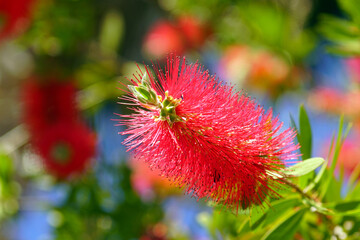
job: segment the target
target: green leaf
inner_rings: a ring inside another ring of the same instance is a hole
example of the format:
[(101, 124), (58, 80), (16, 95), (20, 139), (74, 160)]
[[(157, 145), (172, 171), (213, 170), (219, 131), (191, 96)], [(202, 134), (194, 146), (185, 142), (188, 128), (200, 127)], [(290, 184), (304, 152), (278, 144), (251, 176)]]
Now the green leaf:
[(314, 170), (323, 164), (325, 161), (324, 159), (319, 157), (314, 157), (316, 158), (311, 158), (304, 161), (298, 163), (282, 171), (287, 175), (297, 177), (302, 176)]
[(354, 201), (350, 201), (346, 202), (344, 201), (342, 202), (332, 203), (325, 205), (327, 208), (332, 209), (335, 213), (336, 215), (347, 216), (359, 215), (360, 213), (360, 200), (356, 200)]
[(289, 211), (287, 215), (278, 223), (274, 225), (274, 227), (269, 230), (261, 239), (264, 240), (288, 240), (293, 239), (293, 237), (300, 225), (300, 223), (306, 211), (304, 208), (297, 211)]
[(334, 206), (334, 210), (341, 212), (343, 212), (353, 210), (359, 208), (358, 210), (360, 210), (360, 202), (359, 200), (357, 201), (345, 202), (339, 203)]
[(310, 122), (306, 111), (303, 105), (301, 105), (299, 111), (299, 132), (297, 136), (299, 143), (301, 147), (300, 150), (302, 154), (302, 159), (307, 159), (311, 157), (312, 147), (312, 136)]
[[(341, 196), (342, 186), (343, 186), (342, 182), (337, 179), (334, 175), (331, 175), (330, 181), (327, 189), (328, 189), (324, 194), (323, 198), (324, 202), (336, 202), (341, 201), (342, 197)], [(326, 173), (329, 174), (329, 172)]]
[(360, 214), (360, 209), (357, 209), (348, 211), (338, 214), (338, 215), (347, 216), (357, 216), (357, 218)]
[[(301, 105), (299, 109), (299, 134), (297, 135), (298, 141), (300, 144), (300, 150), (302, 154), (302, 160), (307, 159), (311, 157), (312, 147), (312, 135), (310, 123), (307, 113), (303, 105)], [(313, 171), (311, 171), (307, 174), (302, 175), (299, 179), (299, 185), (302, 189), (303, 188), (308, 185), (310, 181), (314, 178), (315, 174)]]
[(294, 120), (293, 116), (290, 114), (290, 119), (291, 127), (294, 128), (298, 135), (298, 129)]

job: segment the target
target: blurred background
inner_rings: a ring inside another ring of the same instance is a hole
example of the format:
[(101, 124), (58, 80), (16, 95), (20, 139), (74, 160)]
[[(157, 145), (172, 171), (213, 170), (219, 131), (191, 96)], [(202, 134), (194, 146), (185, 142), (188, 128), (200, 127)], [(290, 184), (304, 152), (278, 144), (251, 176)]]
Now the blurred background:
[(290, 125), (290, 114), (297, 120), (299, 104), (304, 104), (309, 114), (313, 137), (313, 156), (327, 157), (332, 136), (337, 127), (339, 117), (342, 113), (346, 120), (354, 124), (341, 152), (339, 161), (347, 176), (360, 162), (360, 8), (356, 0), (258, 0), (131, 0), (0, 0), (0, 240), (6, 240), (139, 239), (143, 240), (188, 239), (230, 239), (242, 223), (241, 218), (225, 212), (215, 212), (203, 202), (187, 196), (156, 172), (151, 171), (144, 163), (134, 160), (122, 145), (121, 127), (115, 126), (114, 113), (130, 113), (126, 106), (116, 104), (124, 93), (122, 84), (136, 72), (138, 63), (140, 67), (153, 61), (162, 64), (167, 54), (173, 52), (187, 57), (188, 62), (198, 61), (221, 81), (232, 85), (251, 96), (266, 108), (273, 108), (287, 129)]

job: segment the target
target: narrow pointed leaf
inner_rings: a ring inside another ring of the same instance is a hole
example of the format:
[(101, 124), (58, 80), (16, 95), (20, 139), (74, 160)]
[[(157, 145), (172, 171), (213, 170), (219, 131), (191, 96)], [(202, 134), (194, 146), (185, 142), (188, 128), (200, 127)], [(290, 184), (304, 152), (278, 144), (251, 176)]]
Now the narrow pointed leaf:
[(301, 147), (300, 150), (302, 154), (302, 159), (307, 159), (311, 157), (312, 147), (312, 138), (311, 127), (309, 119), (306, 111), (303, 105), (301, 105), (299, 111), (299, 129), (298, 140)]

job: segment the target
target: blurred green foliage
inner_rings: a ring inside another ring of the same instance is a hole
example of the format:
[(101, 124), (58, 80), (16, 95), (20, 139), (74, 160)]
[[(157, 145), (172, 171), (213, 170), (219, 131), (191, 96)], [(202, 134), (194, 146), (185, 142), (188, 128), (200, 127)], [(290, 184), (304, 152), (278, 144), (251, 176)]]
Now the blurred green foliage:
[[(103, 187), (99, 185), (99, 179), (93, 174), (85, 175), (80, 181), (74, 182), (69, 184), (65, 200), (59, 205), (54, 207), (52, 213), (56, 239), (62, 240), (81, 239), (138, 239), (144, 234), (147, 226), (154, 225), (162, 219), (162, 211), (159, 204), (155, 202), (144, 203), (132, 188), (130, 181), (130, 176), (131, 172), (127, 166), (122, 164), (116, 167), (112, 166), (102, 167), (101, 171), (113, 180), (112, 186)], [(121, 196), (118, 195), (121, 190)]]
[(356, 0), (338, 0), (341, 7), (346, 14), (344, 18), (337, 17), (330, 15), (323, 15), (322, 18), (321, 23), (318, 27), (319, 32), (335, 43), (332, 45), (328, 46), (328, 50), (333, 53), (346, 56), (356, 56), (360, 55), (360, 13), (359, 2)]
[(15, 169), (13, 164), (13, 160), (5, 154), (0, 152), (0, 224), (4, 220), (11, 217), (18, 212), (19, 208), (19, 196), (21, 192), (21, 188), (19, 184), (15, 178)]

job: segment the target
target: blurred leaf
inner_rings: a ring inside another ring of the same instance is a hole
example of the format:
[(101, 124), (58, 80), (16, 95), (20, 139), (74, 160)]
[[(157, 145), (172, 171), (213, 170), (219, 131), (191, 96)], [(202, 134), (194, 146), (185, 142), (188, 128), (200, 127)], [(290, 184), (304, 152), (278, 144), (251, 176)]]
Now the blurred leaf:
[(241, 9), (241, 16), (253, 30), (259, 38), (263, 40), (268, 42), (269, 44), (279, 46), (282, 39), (288, 27), (289, 22), (286, 19), (284, 12), (279, 9), (273, 8), (271, 6), (264, 4), (257, 3), (255, 4), (245, 4)]
[[(229, 236), (238, 236), (240, 230), (249, 231), (244, 229), (250, 229), (249, 222), (249, 217), (242, 215), (236, 215), (231, 212), (224, 210), (217, 210), (215, 209), (211, 215), (206, 214), (202, 214), (202, 222), (206, 224), (209, 232), (215, 240), (219, 231), (222, 235)], [(209, 216), (209, 218), (205, 219), (206, 216)]]
[(238, 234), (249, 232), (251, 232), (250, 220), (249, 219), (244, 221), (243, 222), (239, 227), (237, 230)]
[(355, 40), (339, 42), (335, 45), (327, 46), (326, 48), (330, 53), (346, 57), (349, 56), (354, 56), (360, 55), (360, 43), (356, 40), (358, 39), (353, 39)]
[(359, 1), (357, 0), (340, 0), (338, 1), (342, 9), (349, 14), (349, 15), (354, 21), (355, 22), (360, 26), (360, 12)]
[[(329, 15), (325, 15), (321, 17), (321, 23), (318, 27), (319, 32), (334, 42), (336, 44), (327, 46), (329, 52), (340, 55), (348, 56), (360, 54), (360, 44), (359, 40), (360, 36), (360, 21), (359, 17), (354, 14), (350, 14), (353, 18), (356, 23), (350, 20), (346, 20), (335, 17)], [(351, 9), (353, 3), (349, 3), (353, 0), (342, 0), (343, 3), (347, 2), (346, 4), (348, 9)]]
[(290, 54), (292, 58), (292, 62), (296, 62), (294, 64), (301, 63), (309, 54), (316, 45), (316, 37), (314, 33), (310, 31), (303, 29), (300, 30), (302, 31), (297, 31), (296, 35), (289, 33), (284, 36), (288, 39), (284, 41), (283, 42), (283, 49)]
[(115, 11), (109, 11), (105, 16), (105, 17), (102, 24), (100, 35), (100, 45), (102, 49), (105, 53), (111, 54), (115, 54), (117, 50), (122, 37), (124, 33), (124, 20), (121, 14)]
[(271, 203), (271, 207), (269, 208), (261, 214), (255, 218), (251, 216), (252, 229), (259, 227), (265, 228), (269, 225), (271, 225), (275, 222), (288, 210), (296, 206), (299, 206), (301, 203), (297, 195), (293, 197), (289, 197), (285, 199), (276, 200), (276, 201)]
[(336, 212), (336, 215), (347, 216), (355, 216), (359, 214), (360, 214), (360, 200), (355, 200), (357, 201), (339, 202), (335, 203), (327, 204), (326, 207), (332, 209)]
[(14, 170), (13, 165), (12, 159), (7, 155), (0, 152), (0, 180), (2, 181), (9, 182)]
[(313, 171), (324, 163), (326, 161), (322, 158), (317, 157), (315, 158), (311, 158), (298, 163), (290, 167), (284, 169), (282, 172), (289, 176), (292, 176), (297, 177), (302, 176), (308, 173)]
[[(324, 178), (324, 182), (321, 187), (320, 192), (320, 197), (323, 198), (328, 191), (330, 185), (333, 183), (332, 185), (336, 186), (339, 184), (335, 183), (335, 178), (334, 173), (338, 159), (342, 145), (344, 140), (347, 136), (350, 130), (352, 125), (348, 124), (344, 134), (344, 137), (343, 135), (344, 121), (344, 117), (343, 114), (340, 118), (339, 123), (339, 127), (337, 135), (337, 139), (336, 139), (334, 152), (330, 168), (326, 173), (326, 177)], [(343, 183), (339, 183), (340, 185)], [(333, 190), (332, 188), (329, 189)]]
[(347, 216), (358, 216), (356, 217), (360, 216), (360, 209), (354, 209), (356, 210), (352, 210), (341, 213), (338, 215)]
[(335, 210), (338, 211), (344, 212), (345, 211), (353, 210), (360, 207), (360, 201), (351, 201), (347, 202), (337, 203), (334, 207)]
[(307, 210), (303, 208), (296, 211), (289, 211), (287, 215), (283, 217), (281, 221), (274, 225), (261, 239), (264, 240), (288, 240), (293, 239), (293, 237), (300, 225), (300, 223), (303, 217)]
[(331, 181), (334, 175), (335, 167), (337, 162), (341, 147), (341, 137), (343, 129), (343, 116), (341, 116), (339, 122), (339, 126), (337, 138), (335, 145), (335, 151), (332, 160), (331, 165), (329, 171), (327, 171), (327, 177), (325, 180), (324, 186), (322, 187), (321, 196), (324, 196), (327, 191)]
[(339, 41), (344, 41), (355, 40), (360, 34), (360, 30), (356, 25), (351, 22), (347, 20), (342, 19), (329, 15), (323, 15), (320, 19), (324, 24), (319, 26), (319, 31), (332, 40)]
[(265, 204), (264, 206), (257, 206), (252, 208), (250, 214), (250, 225), (252, 228), (253, 229), (257, 227), (264, 219), (265, 216), (266, 218), (266, 213), (269, 209), (269, 205)]
[[(347, 183), (350, 189), (354, 187), (352, 186), (356, 181), (356, 180), (360, 179), (360, 164), (358, 164), (355, 169), (354, 168), (351, 174)], [(350, 192), (350, 191), (351, 190), (347, 191)]]
[(341, 181), (337, 180), (335, 176), (332, 173), (331, 176), (329, 171), (327, 171), (326, 174), (328, 174), (332, 177), (330, 177), (328, 178), (328, 175), (326, 175), (327, 178), (331, 180), (329, 181), (327, 191), (322, 194), (324, 194), (322, 198), (324, 202), (332, 202), (341, 201), (342, 198), (341, 195), (343, 185)]
[(346, 199), (351, 200), (356, 200), (354, 199), (360, 200), (360, 181), (357, 181), (357, 183), (354, 187), (350, 188), (346, 197)]

